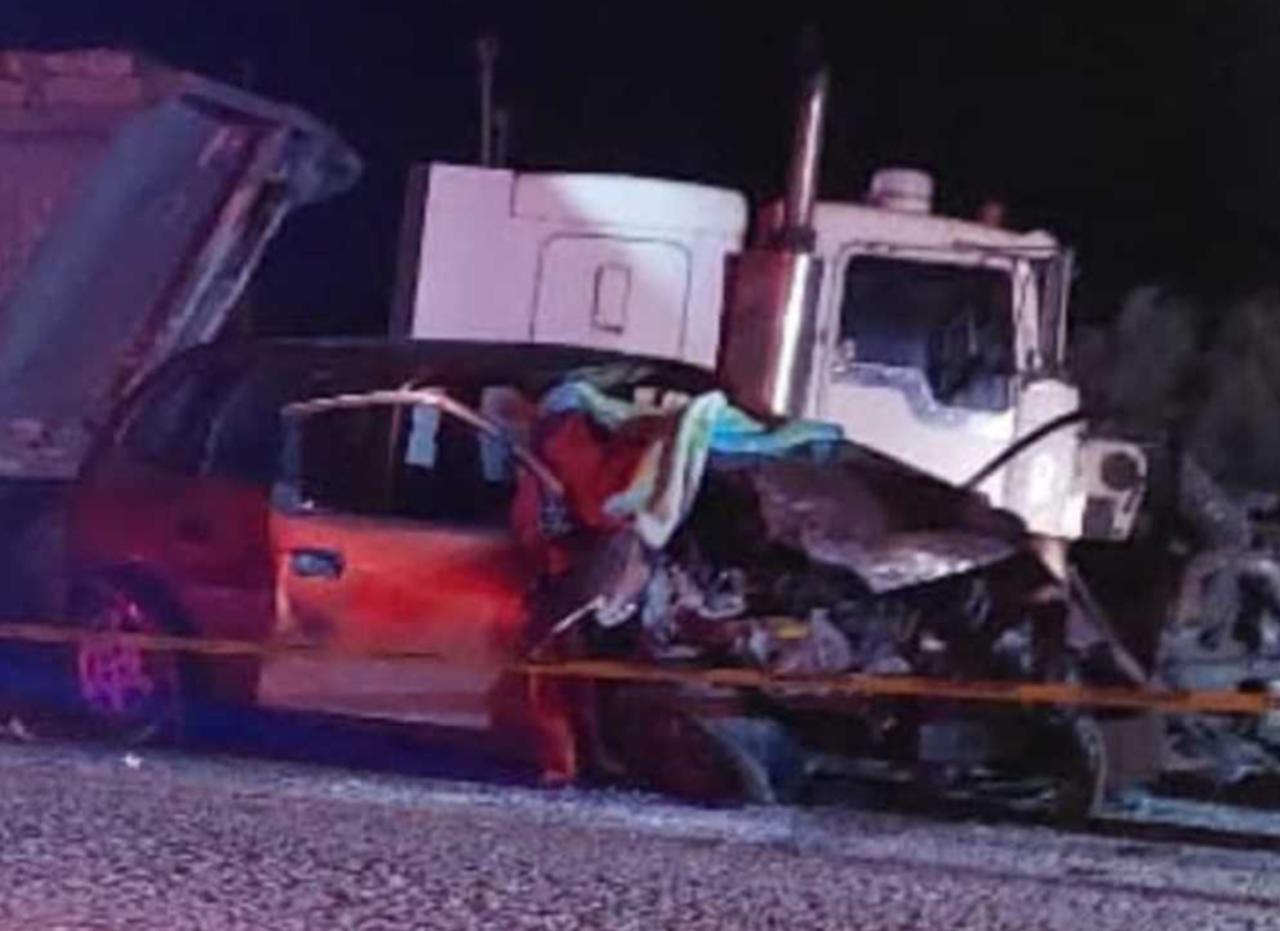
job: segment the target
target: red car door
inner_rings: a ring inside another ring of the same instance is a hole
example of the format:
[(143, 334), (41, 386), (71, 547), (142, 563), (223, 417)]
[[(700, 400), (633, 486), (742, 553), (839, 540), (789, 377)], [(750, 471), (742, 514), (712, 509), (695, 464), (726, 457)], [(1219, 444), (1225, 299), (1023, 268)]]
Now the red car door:
[[(526, 594), (533, 574), (510, 529), (509, 510), (515, 493), (512, 463), (483, 431), (436, 407), (371, 403), (291, 417), (294, 463), (272, 510), (271, 527), (277, 576), (277, 633), (282, 639), (322, 647), (331, 653), (322, 657), (283, 656), (268, 663), (260, 682), (259, 699), (263, 704), (487, 730), (494, 725), (495, 694), (506, 668), (520, 651)], [(370, 657), (387, 651), (421, 654), (415, 659)]]

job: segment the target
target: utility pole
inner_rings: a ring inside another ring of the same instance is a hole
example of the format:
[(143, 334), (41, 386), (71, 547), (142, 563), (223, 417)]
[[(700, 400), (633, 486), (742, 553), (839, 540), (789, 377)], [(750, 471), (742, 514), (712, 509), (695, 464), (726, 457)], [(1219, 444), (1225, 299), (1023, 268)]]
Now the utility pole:
[(479, 71), (480, 113), (480, 163), (485, 166), (492, 166), (494, 162), (495, 117), (493, 96), (495, 67), (500, 47), (497, 37), (491, 34), (486, 34), (478, 39), (476, 43)]
[(494, 113), (494, 167), (505, 167), (508, 163), (508, 156), (510, 143), (511, 123), (511, 115), (508, 107), (504, 106), (496, 109)]

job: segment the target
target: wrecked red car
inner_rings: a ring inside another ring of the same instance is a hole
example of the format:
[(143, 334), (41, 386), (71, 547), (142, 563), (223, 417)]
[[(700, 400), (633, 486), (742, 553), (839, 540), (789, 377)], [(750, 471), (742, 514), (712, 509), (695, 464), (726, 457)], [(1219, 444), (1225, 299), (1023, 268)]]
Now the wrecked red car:
[[(70, 617), (93, 630), (128, 630), (263, 644), (262, 655), (180, 656), (96, 638), (78, 644), (70, 669), (81, 709), (114, 733), (136, 739), (173, 731), (192, 696), (466, 729), (501, 751), (536, 764), (547, 781), (620, 777), (691, 797), (773, 798), (798, 791), (816, 774), (889, 772), (1020, 798), (1076, 803), (1092, 777), (1077, 717), (1056, 710), (989, 709), (793, 692), (786, 679), (857, 672), (1019, 680), (1074, 677), (1090, 658), (1053, 579), (1034, 556), (1017, 521), (964, 494), (845, 441), (827, 424), (756, 422), (731, 406), (705, 373), (676, 364), (550, 346), (315, 342), (212, 346), (186, 353), (154, 375), (122, 410), (85, 468), (72, 507)], [(556, 663), (581, 659), (621, 661), (639, 669), (751, 668), (771, 675), (774, 686), (748, 690), (679, 682), (559, 677)]]

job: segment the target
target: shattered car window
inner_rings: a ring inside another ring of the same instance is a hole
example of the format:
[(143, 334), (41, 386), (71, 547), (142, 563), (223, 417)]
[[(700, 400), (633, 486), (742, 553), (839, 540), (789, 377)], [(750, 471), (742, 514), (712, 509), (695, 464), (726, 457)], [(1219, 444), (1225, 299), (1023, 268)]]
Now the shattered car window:
[(841, 316), (840, 340), (852, 344), (855, 361), (923, 371), (934, 400), (947, 405), (983, 410), (1002, 410), (1009, 407), (1011, 379), (1014, 372), (1012, 289), (1008, 274), (998, 269), (954, 265), (950, 266), (879, 257), (855, 256), (846, 266)]

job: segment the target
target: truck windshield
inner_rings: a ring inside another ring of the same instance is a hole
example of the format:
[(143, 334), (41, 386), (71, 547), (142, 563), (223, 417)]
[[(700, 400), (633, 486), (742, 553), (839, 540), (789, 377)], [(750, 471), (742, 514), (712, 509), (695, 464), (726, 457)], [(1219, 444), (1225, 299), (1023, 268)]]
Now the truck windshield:
[(846, 264), (842, 299), (840, 338), (852, 362), (920, 370), (934, 400), (944, 405), (982, 410), (1003, 410), (1009, 406), (1011, 382), (1015, 369), (1011, 276), (999, 269), (857, 255)]

